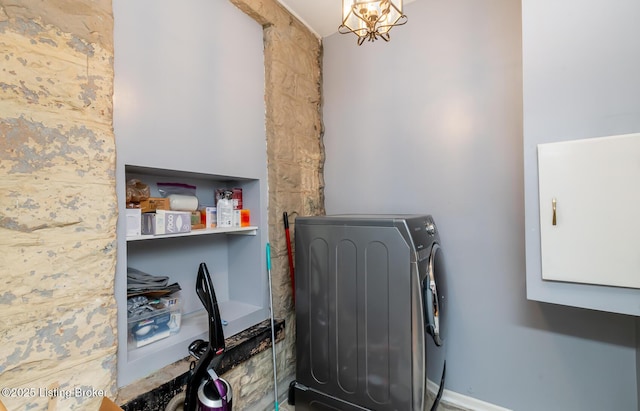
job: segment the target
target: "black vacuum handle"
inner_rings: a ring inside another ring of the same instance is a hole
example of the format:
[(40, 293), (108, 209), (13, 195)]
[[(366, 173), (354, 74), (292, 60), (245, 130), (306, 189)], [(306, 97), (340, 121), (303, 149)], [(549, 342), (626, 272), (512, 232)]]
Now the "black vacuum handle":
[(207, 267), (205, 263), (200, 263), (196, 281), (196, 292), (204, 307), (208, 314), (209, 328), (209, 342), (205, 351), (198, 361), (190, 376), (187, 385), (184, 407), (184, 411), (195, 411), (198, 403), (197, 394), (198, 389), (201, 382), (208, 378), (208, 369), (211, 368), (215, 369), (220, 363), (225, 347), (224, 337), (221, 319), (213, 285)]
[(203, 302), (209, 314), (209, 341), (215, 355), (219, 355), (225, 350), (225, 341), (222, 326), (222, 322), (215, 292), (207, 267), (205, 263), (201, 263), (198, 275), (198, 282), (197, 286), (204, 286), (204, 292), (197, 292)]
[(207, 297), (206, 292), (204, 289), (203, 282), (203, 271), (199, 270), (197, 275), (196, 284), (196, 293), (198, 296), (205, 309), (208, 313), (210, 316), (211, 312), (209, 304)]
[[(185, 396), (184, 411), (196, 411), (198, 404), (197, 393), (200, 382), (207, 378), (207, 369), (214, 357), (214, 354), (210, 343), (207, 343), (205, 351), (199, 358), (195, 366), (191, 371), (191, 374), (187, 384)], [(204, 276), (206, 267), (201, 264), (197, 273), (196, 286), (196, 293), (208, 314), (209, 319), (211, 319), (212, 309), (206, 288), (207, 286)]]

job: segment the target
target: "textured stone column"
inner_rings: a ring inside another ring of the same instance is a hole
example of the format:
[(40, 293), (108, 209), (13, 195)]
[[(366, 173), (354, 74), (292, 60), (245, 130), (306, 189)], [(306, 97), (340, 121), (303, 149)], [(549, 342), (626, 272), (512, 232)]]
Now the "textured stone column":
[[(283, 219), (283, 212), (290, 214), (290, 233), (294, 243), (295, 216), (324, 215), (324, 186), (323, 173), (324, 157), (322, 113), (322, 45), (320, 40), (275, 0), (229, 0), (264, 27), (265, 90), (269, 201), (269, 240), (272, 247), (273, 265), (272, 269), (275, 316), (286, 320), (286, 339), (278, 347), (278, 379), (295, 374), (295, 320)], [(262, 388), (271, 389), (272, 385)]]
[(113, 53), (113, 21), (110, 1), (1, 0), (0, 8), (0, 386), (25, 389), (1, 398), (9, 410), (30, 409), (97, 409), (102, 395), (113, 396), (115, 392), (116, 314), (114, 290), (116, 222), (117, 214), (115, 187), (115, 147), (112, 125)]
[(324, 213), (323, 180), (324, 148), (322, 142), (323, 130), (321, 112), (321, 71), (322, 45), (318, 38), (274, 0), (230, 0), (264, 27), (266, 126), (268, 162), (269, 210), (269, 223), (270, 241), (274, 250), (274, 279), (276, 316), (285, 317), (292, 307), (283, 221), (283, 212), (289, 212), (293, 227), (296, 215), (316, 215)]

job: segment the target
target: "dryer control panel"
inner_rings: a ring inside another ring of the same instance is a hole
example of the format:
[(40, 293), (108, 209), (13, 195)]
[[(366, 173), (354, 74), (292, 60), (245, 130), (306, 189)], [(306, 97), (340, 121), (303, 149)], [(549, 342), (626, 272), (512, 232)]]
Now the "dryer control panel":
[(419, 216), (408, 219), (406, 221), (414, 246), (419, 256), (418, 260), (421, 260), (427, 257), (432, 245), (434, 241), (438, 242), (437, 231), (433, 218), (429, 215), (424, 216)]

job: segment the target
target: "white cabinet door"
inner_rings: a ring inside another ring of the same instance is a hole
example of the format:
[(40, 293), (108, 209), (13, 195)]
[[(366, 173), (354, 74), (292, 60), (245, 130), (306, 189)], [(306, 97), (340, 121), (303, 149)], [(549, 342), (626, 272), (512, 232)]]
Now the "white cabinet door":
[(640, 288), (640, 134), (625, 135), (538, 145), (538, 162), (542, 276), (543, 280), (552, 280), (614, 286)]

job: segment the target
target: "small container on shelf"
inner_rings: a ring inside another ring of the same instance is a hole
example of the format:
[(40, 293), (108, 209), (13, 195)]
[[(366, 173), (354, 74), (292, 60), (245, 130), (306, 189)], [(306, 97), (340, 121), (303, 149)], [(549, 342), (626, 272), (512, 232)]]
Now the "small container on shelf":
[(200, 210), (191, 212), (191, 229), (194, 230), (207, 228), (204, 222), (202, 222), (201, 214)]
[(251, 225), (250, 218), (250, 210), (248, 209), (241, 209), (240, 212), (240, 226), (243, 227), (247, 227)]
[(154, 299), (147, 299), (147, 302), (137, 307), (135, 313), (128, 312), (128, 331), (129, 349), (142, 347), (157, 341), (168, 337), (179, 332), (181, 324), (181, 302), (180, 297), (173, 295), (161, 297)]
[(226, 227), (233, 227), (234, 215), (233, 204), (231, 199), (227, 198), (223, 198), (218, 200), (217, 207), (217, 227), (223, 228)]

